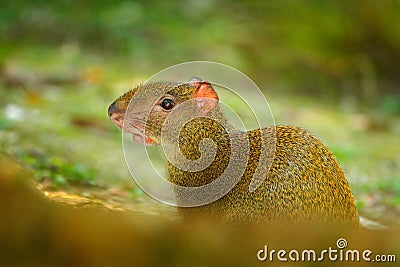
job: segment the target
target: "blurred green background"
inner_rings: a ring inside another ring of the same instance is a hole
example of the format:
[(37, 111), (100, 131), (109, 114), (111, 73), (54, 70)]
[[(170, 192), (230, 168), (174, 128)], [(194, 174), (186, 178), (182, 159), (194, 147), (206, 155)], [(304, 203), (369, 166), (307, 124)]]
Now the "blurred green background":
[(392, 225), (400, 224), (400, 79), (400, 1), (320, 1), (314, 0), (292, 1), (137, 1), (35, 1), (17, 0), (0, 2), (0, 151), (12, 157), (31, 173), (39, 188), (49, 196), (60, 201), (76, 203), (93, 203), (148, 213), (175, 215), (174, 210), (151, 200), (133, 182), (126, 167), (122, 152), (120, 132), (108, 120), (106, 111), (109, 104), (123, 92), (166, 67), (186, 61), (199, 60), (217, 61), (234, 67), (245, 73), (258, 84), (270, 102), (277, 124), (297, 125), (308, 129), (326, 143), (338, 158), (350, 181), (361, 215)]

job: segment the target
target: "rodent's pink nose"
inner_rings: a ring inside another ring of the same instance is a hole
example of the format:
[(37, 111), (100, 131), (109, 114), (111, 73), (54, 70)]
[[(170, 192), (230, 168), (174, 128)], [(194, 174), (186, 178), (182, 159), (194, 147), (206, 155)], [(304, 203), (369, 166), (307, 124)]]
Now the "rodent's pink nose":
[(125, 112), (123, 112), (117, 108), (115, 107), (115, 103), (114, 103), (110, 105), (108, 109), (108, 115), (111, 121), (121, 129), (122, 129), (124, 120)]

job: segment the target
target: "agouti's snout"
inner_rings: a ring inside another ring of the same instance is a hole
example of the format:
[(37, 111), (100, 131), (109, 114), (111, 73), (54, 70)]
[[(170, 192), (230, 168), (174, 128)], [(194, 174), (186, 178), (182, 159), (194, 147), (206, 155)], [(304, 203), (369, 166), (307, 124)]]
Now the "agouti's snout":
[(123, 128), (124, 120), (125, 113), (129, 105), (131, 99), (136, 92), (138, 90), (135, 88), (136, 89), (132, 89), (117, 99), (109, 106), (108, 111), (108, 115), (110, 120), (121, 129)]
[(116, 102), (115, 102), (111, 104), (108, 109), (108, 115), (110, 120), (121, 129), (122, 129), (124, 120), (125, 112), (125, 111), (117, 107)]

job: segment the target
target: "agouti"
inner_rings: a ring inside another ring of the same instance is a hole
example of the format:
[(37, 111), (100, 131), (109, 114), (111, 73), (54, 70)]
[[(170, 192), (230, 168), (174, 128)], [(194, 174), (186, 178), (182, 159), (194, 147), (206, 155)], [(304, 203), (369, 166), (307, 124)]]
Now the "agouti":
[[(159, 82), (140, 85), (121, 96), (111, 104), (108, 110), (109, 118), (119, 127), (125, 131), (132, 133), (135, 141), (153, 145), (164, 145), (165, 140), (175, 140), (179, 147), (168, 159), (179, 161), (180, 157), (176, 153), (182, 153), (187, 160), (195, 160), (201, 157), (199, 145), (203, 139), (210, 138), (216, 146), (214, 161), (205, 169), (192, 171), (177, 166), (169, 160), (168, 169), (168, 179), (173, 184), (189, 187), (198, 187), (211, 183), (223, 174), (231, 158), (232, 145), (235, 141), (247, 139), (249, 143), (248, 158), (246, 157), (245, 167), (234, 187), (222, 197), (210, 203), (196, 207), (177, 207), (184, 217), (203, 216), (215, 216), (223, 221), (261, 223), (318, 223), (322, 222), (358, 225), (359, 219), (352, 193), (347, 180), (336, 159), (324, 144), (306, 130), (290, 126), (272, 126), (246, 132), (235, 129), (227, 120), (218, 102), (218, 96), (210, 83), (194, 78), (190, 82), (181, 84), (173, 82)], [(197, 112), (197, 117), (180, 128), (178, 137), (174, 138), (171, 132), (162, 132), (163, 124), (169, 115), (180, 116), (179, 106), (188, 101), (192, 102), (188, 112)], [(260, 157), (271, 158), (269, 168), (260, 184), (251, 190), (253, 176), (259, 164), (264, 164)], [(125, 116), (130, 101), (137, 92), (141, 92), (134, 106), (129, 109), (129, 121)], [(260, 150), (263, 144), (272, 144), (273, 149)], [(174, 191), (178, 200), (183, 198), (179, 191)], [(151, 111), (146, 113), (142, 111), (144, 107)], [(156, 94), (162, 96), (153, 99)], [(202, 198), (202, 195), (193, 197)]]

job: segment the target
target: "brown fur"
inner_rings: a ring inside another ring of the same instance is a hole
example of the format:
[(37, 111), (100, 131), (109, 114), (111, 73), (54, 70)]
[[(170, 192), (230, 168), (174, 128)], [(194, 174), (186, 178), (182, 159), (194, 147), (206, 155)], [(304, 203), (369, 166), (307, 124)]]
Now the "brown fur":
[[(249, 138), (250, 144), (250, 154), (246, 169), (240, 180), (230, 192), (215, 202), (200, 207), (184, 208), (178, 208), (185, 217), (208, 214), (227, 221), (240, 222), (270, 223), (285, 222), (327, 222), (359, 225), (359, 220), (353, 196), (344, 173), (332, 153), (315, 137), (303, 129), (290, 126), (269, 127), (247, 132), (241, 132), (230, 127), (220, 109), (217, 107), (210, 112), (210, 117), (220, 118), (228, 127), (234, 131), (234, 138), (242, 139)], [(198, 118), (184, 126), (179, 137), (179, 145), (183, 154), (189, 159), (196, 159), (200, 157), (199, 142), (205, 138), (211, 138), (217, 144), (217, 153), (214, 162), (203, 171), (193, 172), (181, 170), (170, 163), (168, 167), (169, 180), (177, 185), (188, 186), (200, 186), (211, 182), (223, 173), (230, 159), (231, 143), (226, 131), (213, 120), (206, 118)], [(266, 151), (266, 156), (271, 157), (272, 165), (265, 179), (253, 193), (249, 191), (250, 182), (257, 167), (263, 142), (268, 145), (269, 141), (275, 141), (276, 151), (270, 147)], [(144, 86), (145, 93), (151, 94), (152, 87), (163, 86), (171, 86), (167, 93), (175, 98), (178, 104), (190, 99), (196, 89), (195, 85), (187, 84), (178, 86), (173, 83), (156, 83)], [(146, 132), (158, 145), (161, 141), (160, 136), (161, 126), (168, 113), (156, 111), (150, 113), (146, 125)], [(109, 110), (124, 113), (126, 109), (121, 108), (129, 102), (136, 90), (136, 88), (116, 100), (111, 106)], [(177, 197), (179, 201), (179, 192)]]

